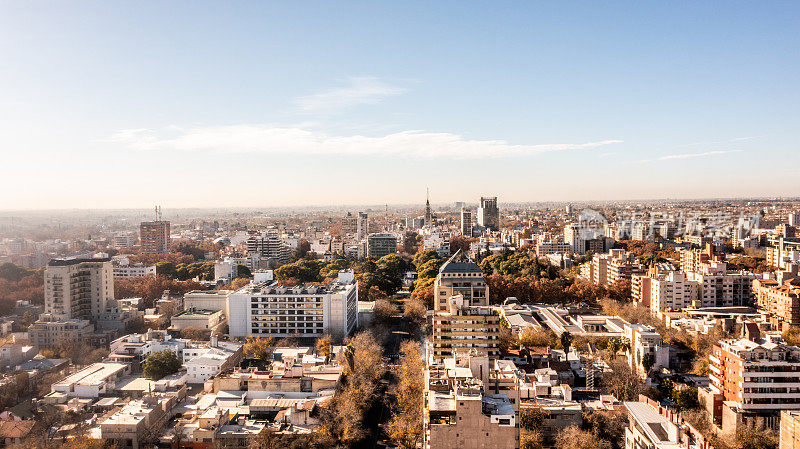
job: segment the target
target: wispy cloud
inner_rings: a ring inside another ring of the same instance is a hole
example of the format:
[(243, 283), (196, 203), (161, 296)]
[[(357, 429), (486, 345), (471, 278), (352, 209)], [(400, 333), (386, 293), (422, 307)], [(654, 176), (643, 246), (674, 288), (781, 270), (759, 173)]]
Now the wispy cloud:
[(552, 152), (591, 149), (623, 142), (619, 140), (605, 140), (582, 143), (564, 143), (521, 145), (511, 144), (503, 140), (481, 140), (469, 139), (457, 134), (411, 130), (376, 136), (353, 135), (339, 136), (300, 127), (291, 127), (266, 124), (242, 124), (240, 125), (201, 127), (184, 129), (169, 127), (162, 130), (142, 129), (123, 130), (113, 135), (108, 141), (136, 150), (145, 151), (175, 151), (220, 153), (224, 154), (237, 153), (336, 155), (359, 155), (396, 156), (420, 158), (453, 158), (470, 159), (493, 158), (531, 155)]
[(737, 153), (742, 151), (740, 150), (727, 150), (725, 151), (711, 151), (699, 153), (678, 154), (661, 156), (658, 160), (688, 159), (711, 156), (727, 154), (732, 153)]
[(754, 140), (766, 136), (764, 135), (757, 135), (755, 136), (749, 136), (739, 137), (721, 141), (714, 141), (694, 142), (686, 144), (678, 145), (677, 144), (676, 148), (696, 146), (705, 145), (717, 145)]
[(352, 77), (348, 79), (349, 86), (331, 89), (314, 94), (295, 98), (294, 103), (301, 111), (322, 111), (346, 108), (363, 104), (377, 104), (385, 98), (405, 93), (407, 89), (389, 84), (375, 77)]

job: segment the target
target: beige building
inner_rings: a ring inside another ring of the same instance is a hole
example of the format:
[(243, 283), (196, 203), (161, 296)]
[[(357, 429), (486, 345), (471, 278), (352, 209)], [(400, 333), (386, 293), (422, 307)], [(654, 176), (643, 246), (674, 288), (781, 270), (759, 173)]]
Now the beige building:
[(580, 278), (594, 284), (604, 286), (611, 285), (619, 281), (631, 279), (632, 275), (641, 273), (644, 271), (640, 264), (636, 262), (632, 255), (623, 249), (612, 249), (606, 254), (601, 254), (595, 255), (591, 261), (581, 266), (580, 274)]
[(29, 326), (28, 331), (28, 335), (31, 345), (42, 348), (58, 345), (60, 343), (81, 341), (93, 334), (95, 329), (93, 324), (88, 320), (75, 319), (57, 320), (48, 320), (46, 316)]
[(436, 311), (433, 317), (433, 333), (430, 341), (431, 349), (429, 353), (431, 360), (439, 360), (445, 357), (453, 356), (457, 353), (472, 352), (494, 358), (499, 357), (500, 316), (495, 308), (487, 306), (468, 306), (465, 298), (460, 295), (449, 297), (447, 311)]
[(782, 411), (780, 418), (779, 449), (800, 449), (800, 411)]
[(161, 427), (163, 427), (171, 416), (171, 412), (175, 404), (175, 397), (147, 396), (140, 400), (132, 400), (115, 413), (100, 423), (101, 438), (121, 447), (136, 449), (156, 441)]
[(93, 320), (105, 311), (110, 302), (114, 300), (113, 266), (109, 258), (83, 259), (54, 259), (50, 261), (45, 269), (44, 279), (45, 299), (45, 313), (56, 319), (86, 319)]
[(447, 301), (450, 296), (461, 295), (468, 306), (489, 306), (489, 289), (483, 273), (479, 267), (460, 250), (459, 250), (441, 266), (434, 284), (434, 311), (448, 311)]
[(513, 449), (519, 447), (519, 430), (517, 426), (515, 409), (506, 394), (487, 394), (479, 372), (475, 372), (469, 367), (455, 367), (448, 369), (443, 365), (431, 365), (426, 372), (424, 415), (424, 438), (423, 447), (427, 449), (485, 449), (504, 448)]

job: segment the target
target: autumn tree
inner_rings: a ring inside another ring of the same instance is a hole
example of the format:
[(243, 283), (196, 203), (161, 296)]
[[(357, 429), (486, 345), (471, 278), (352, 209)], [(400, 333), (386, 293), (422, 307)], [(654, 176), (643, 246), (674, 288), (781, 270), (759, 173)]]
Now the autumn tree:
[(399, 369), (397, 373), (397, 381), (393, 390), (396, 399), (392, 404), (392, 417), (386, 426), (389, 437), (400, 447), (406, 449), (415, 449), (420, 440), (422, 432), (422, 418), (424, 383), (424, 365), (419, 343), (407, 341), (400, 346), (401, 360)]
[(611, 449), (611, 443), (596, 436), (590, 432), (579, 428), (575, 426), (571, 426), (562, 430), (558, 435), (554, 447), (557, 449), (584, 449), (588, 448), (597, 449)]
[(264, 362), (271, 361), (273, 352), (275, 347), (275, 343), (273, 338), (266, 337), (248, 336), (245, 342), (243, 350), (245, 357), (252, 358)]

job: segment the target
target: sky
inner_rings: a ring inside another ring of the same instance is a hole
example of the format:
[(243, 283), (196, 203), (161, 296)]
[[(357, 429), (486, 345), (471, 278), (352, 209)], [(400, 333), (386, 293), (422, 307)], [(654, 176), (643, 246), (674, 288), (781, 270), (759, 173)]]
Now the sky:
[(124, 208), (249, 207), (423, 203), (429, 187), (432, 203), (476, 202), (481, 195), (498, 196), (501, 202), (800, 196), (800, 2), (655, 2), (515, 2), (425, 1), (384, 2), (0, 1), (0, 209)]

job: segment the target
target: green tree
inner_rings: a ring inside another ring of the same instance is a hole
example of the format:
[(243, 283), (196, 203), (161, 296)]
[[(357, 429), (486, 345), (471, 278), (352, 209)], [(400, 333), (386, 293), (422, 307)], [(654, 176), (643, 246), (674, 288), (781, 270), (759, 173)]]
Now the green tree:
[(143, 373), (146, 378), (153, 380), (157, 380), (174, 373), (181, 369), (182, 364), (175, 353), (169, 350), (163, 350), (152, 354), (147, 357), (143, 366)]

